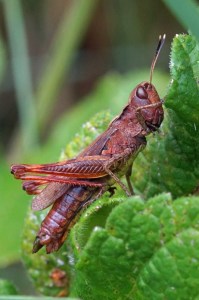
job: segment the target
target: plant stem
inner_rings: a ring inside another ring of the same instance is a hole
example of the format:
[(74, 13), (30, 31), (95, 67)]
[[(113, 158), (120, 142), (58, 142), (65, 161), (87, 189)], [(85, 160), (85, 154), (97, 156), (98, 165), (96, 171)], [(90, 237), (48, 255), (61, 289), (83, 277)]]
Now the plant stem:
[(1, 81), (5, 71), (7, 62), (6, 53), (5, 46), (1, 36), (0, 34), (0, 83)]
[(21, 4), (20, 0), (3, 0), (7, 28), (10, 47), (11, 55), (11, 62), (13, 70), (14, 81), (16, 90), (16, 94), (18, 107), (19, 115), (20, 128), (22, 141), (21, 140), (22, 146), (21, 145), (22, 152), (27, 153), (34, 145), (34, 147), (38, 145), (37, 120), (33, 96), (31, 74), (28, 55), (26, 36)]
[(69, 71), (71, 65), (73, 61), (75, 52), (83, 37), (90, 21), (93, 15), (93, 12), (97, 4), (97, 0), (72, 0), (70, 9), (67, 7), (60, 25), (56, 34), (54, 42), (50, 51), (49, 60), (42, 76), (41, 77), (38, 89), (36, 94), (36, 98), (38, 102), (39, 120), (39, 126), (42, 131), (45, 127), (49, 117), (56, 103), (57, 97), (64, 78), (66, 78), (66, 75)]

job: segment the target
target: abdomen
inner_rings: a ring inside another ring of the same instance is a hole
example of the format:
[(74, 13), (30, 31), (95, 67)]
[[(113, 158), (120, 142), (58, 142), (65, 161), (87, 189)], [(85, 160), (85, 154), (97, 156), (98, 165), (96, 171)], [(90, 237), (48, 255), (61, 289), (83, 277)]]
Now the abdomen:
[(46, 252), (49, 253), (56, 251), (61, 247), (67, 236), (70, 229), (74, 223), (79, 213), (85, 204), (94, 197), (94, 195), (98, 192), (98, 188), (80, 187), (69, 187), (65, 194), (58, 198), (54, 204), (41, 224), (41, 226), (33, 246), (33, 253), (37, 252), (41, 247), (46, 246)]

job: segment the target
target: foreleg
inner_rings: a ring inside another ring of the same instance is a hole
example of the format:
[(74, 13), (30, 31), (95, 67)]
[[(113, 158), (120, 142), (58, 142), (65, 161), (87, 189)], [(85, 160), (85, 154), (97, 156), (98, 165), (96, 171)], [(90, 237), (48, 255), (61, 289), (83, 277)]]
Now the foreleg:
[(128, 158), (134, 151), (134, 149), (128, 148), (122, 153), (118, 154), (116, 154), (104, 164), (104, 169), (109, 176), (113, 178), (118, 185), (124, 190), (127, 195), (127, 196), (131, 196), (133, 193), (133, 189), (130, 180), (131, 171), (130, 167), (129, 169), (125, 175), (126, 175), (127, 182), (129, 189), (126, 186), (118, 177), (118, 176), (110, 170), (115, 168), (113, 167), (120, 164), (120, 162), (125, 164), (128, 159)]

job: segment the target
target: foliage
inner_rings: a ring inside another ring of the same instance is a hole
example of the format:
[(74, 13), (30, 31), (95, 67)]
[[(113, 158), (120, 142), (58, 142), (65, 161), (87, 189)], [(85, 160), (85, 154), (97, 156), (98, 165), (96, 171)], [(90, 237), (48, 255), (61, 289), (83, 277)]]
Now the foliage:
[[(16, 96), (19, 114), (20, 125), (21, 135), (20, 144), (22, 143), (24, 151), (27, 151), (37, 144), (38, 141), (36, 121), (36, 113), (33, 96), (32, 84), (30, 67), (30, 63), (28, 57), (27, 43), (25, 31), (25, 27), (22, 10), (21, 2), (20, 0), (12, 1), (7, 1), (3, 0), (3, 2), (8, 31), (8, 35), (10, 47), (10, 50), (12, 54), (12, 58), (11, 63), (12, 63), (13, 75), (16, 91)], [(19, 69), (20, 71), (20, 77), (19, 74)]]
[[(169, 194), (162, 194), (151, 199), (145, 204), (141, 198), (137, 197), (128, 200), (114, 208), (108, 217), (104, 226), (96, 227), (84, 242), (85, 228), (84, 222), (90, 222), (84, 216), (71, 232), (76, 237), (74, 248), (80, 250), (76, 257), (76, 274), (72, 288), (73, 293), (85, 299), (166, 299), (194, 299), (199, 293), (197, 281), (198, 275), (198, 254), (199, 236), (198, 232), (199, 220), (199, 197), (179, 197), (174, 203)], [(165, 104), (168, 109), (166, 123), (163, 129), (163, 135), (155, 140), (151, 138), (150, 144), (145, 153), (140, 154), (135, 164), (134, 173), (139, 175), (134, 182), (139, 189), (147, 198), (159, 191), (169, 191), (176, 197), (194, 192), (198, 184), (198, 126), (199, 118), (197, 113), (199, 104), (198, 83), (198, 45), (195, 39), (190, 36), (180, 35), (175, 38), (172, 46), (171, 65), (172, 82), (166, 98)], [(94, 212), (97, 220), (97, 215), (94, 209), (95, 205), (89, 209)], [(151, 166), (151, 171), (147, 173), (147, 167)], [(143, 177), (146, 183), (142, 185)], [(155, 160), (151, 159), (155, 154)], [(88, 212), (87, 218), (91, 217)], [(158, 167), (158, 172), (154, 167)]]
[[(12, 179), (9, 171), (9, 167), (2, 161), (1, 164), (1, 170), (0, 177), (2, 189), (1, 190), (1, 201), (0, 220), (1, 224), (0, 229), (1, 242), (0, 251), (0, 264), (1, 266), (14, 261), (20, 254), (19, 250), (21, 242), (21, 231), (23, 227), (24, 221), (24, 216), (28, 206), (28, 201), (29, 197), (21, 191), (21, 187), (20, 182), (17, 182), (13, 177)], [(13, 200), (13, 191), (15, 191), (15, 196)]]
[(52, 112), (56, 104), (58, 94), (60, 90), (60, 87), (65, 77), (69, 71), (79, 45), (80, 44), (95, 10), (98, 0), (87, 0), (86, 2), (82, 0), (74, 1), (70, 2), (72, 3), (69, 11), (66, 4), (66, 10), (59, 27), (57, 31), (56, 37), (53, 43), (50, 56), (44, 72), (41, 77), (41, 80), (39, 84), (38, 89), (36, 93), (36, 98), (38, 102), (39, 120), (40, 129), (44, 129), (46, 127), (49, 116)]
[[(73, 248), (75, 264), (72, 276), (71, 294), (85, 299), (151, 299), (164, 299), (165, 295), (170, 299), (178, 297), (185, 299), (196, 296), (199, 291), (197, 282), (198, 272), (198, 254), (197, 249), (199, 241), (198, 229), (199, 223), (199, 197), (177, 197), (193, 192), (197, 188), (198, 178), (197, 168), (198, 160), (197, 150), (198, 136), (197, 129), (198, 125), (198, 115), (194, 113), (197, 109), (199, 99), (197, 82), (198, 74), (198, 46), (195, 39), (189, 36), (180, 35), (175, 38), (172, 46), (171, 65), (171, 71), (172, 81), (165, 102), (168, 109), (162, 136), (150, 137), (146, 151), (139, 155), (134, 167), (134, 173), (138, 174), (134, 183), (138, 191), (149, 200), (145, 203), (139, 196), (124, 200), (120, 190), (113, 199), (107, 201), (108, 194), (95, 203), (83, 214), (78, 223), (72, 230), (70, 241)], [(102, 120), (110, 120), (109, 115), (97, 116), (83, 127), (81, 131), (66, 149), (65, 154), (69, 157), (75, 155), (78, 149), (85, 146), (82, 142), (90, 143), (90, 139), (104, 130)], [(169, 193), (163, 194), (149, 198), (154, 194), (162, 191), (171, 192), (177, 199), (174, 203)], [(96, 127), (101, 128), (97, 132)], [(103, 222), (101, 217), (104, 213)], [(151, 170), (147, 172), (150, 165)]]
[(16, 287), (10, 282), (6, 280), (0, 279), (0, 296), (2, 295), (6, 296), (4, 295), (17, 295), (18, 293)]
[[(161, 134), (149, 138), (146, 150), (140, 154), (134, 165), (133, 182), (139, 196), (126, 200), (122, 192), (118, 189), (117, 194), (110, 199), (108, 194), (89, 207), (71, 232), (69, 245), (57, 254), (47, 255), (41, 252), (37, 255), (31, 255), (32, 242), (44, 213), (33, 214), (28, 211), (23, 239), (23, 255), (26, 265), (38, 291), (43, 294), (54, 295), (67, 295), (69, 280), (71, 288), (71, 295), (80, 296), (84, 299), (163, 299), (193, 299), (198, 297), (198, 224), (199, 197), (187, 196), (198, 191), (198, 141), (199, 109), (198, 80), (199, 73), (198, 62), (198, 45), (195, 39), (189, 36), (182, 35), (175, 38), (172, 46), (171, 63), (171, 83), (165, 102), (166, 117)], [(45, 147), (39, 150), (36, 155), (32, 155), (33, 148), (29, 146), (30, 156), (27, 161), (42, 162), (42, 155), (47, 160), (55, 155), (56, 151), (69, 141), (80, 126), (84, 122), (95, 112), (110, 107), (113, 114), (118, 113), (124, 104), (123, 99), (127, 99), (130, 90), (139, 82), (148, 77), (148, 73), (137, 72), (121, 76), (114, 74), (106, 76), (97, 87), (98, 88), (71, 112), (63, 117), (55, 128)], [(55, 104), (54, 100), (59, 91), (65, 69), (69, 70), (70, 63), (92, 14), (95, 1), (87, 1), (87, 5), (74, 1), (74, 9), (66, 31), (65, 29), (69, 14), (65, 13), (53, 45), (49, 62), (40, 79), (40, 85), (36, 91), (39, 106), (43, 114), (39, 121), (42, 129), (46, 126), (46, 121)], [(5, 263), (19, 257), (20, 232), (27, 205), (23, 198), (29, 199), (19, 188), (19, 182), (8, 180), (8, 167), (1, 162), (2, 200), (0, 218), (3, 225), (0, 229), (1, 233), (6, 230), (6, 234), (1, 234), (0, 263)], [(66, 149), (61, 157), (71, 157), (88, 144), (104, 127), (112, 117), (103, 112), (88, 122)], [(184, 26), (199, 38), (198, 9), (193, 0), (177, 1), (164, 0)], [(61, 284), (52, 280), (52, 272), (58, 269), (66, 273), (65, 280)], [(165, 86), (166, 77), (155, 70), (155, 77), (159, 77), (158, 83), (154, 80), (156, 87)], [(4, 49), (0, 44), (0, 78), (4, 69), (5, 54)], [(12, 30), (17, 41), (16, 45), (24, 45), (25, 35), (19, 44), (20, 37), (14, 29), (20, 28), (15, 24)], [(12, 148), (13, 153), (20, 152), (20, 144)], [(7, 294), (0, 283), (0, 290), (3, 295)], [(29, 107), (20, 117), (28, 116)], [(10, 15), (10, 21), (13, 25), (15, 15)], [(36, 144), (30, 134), (30, 144)], [(12, 222), (10, 222), (10, 216), (6, 211), (12, 212)], [(169, 191), (172, 195), (165, 193), (157, 196), (158, 193)], [(9, 1), (13, 6), (20, 1)], [(19, 66), (22, 70), (24, 59)], [(66, 254), (66, 249), (69, 254), (70, 262)], [(36, 125), (32, 132), (37, 131)], [(143, 199), (149, 200), (146, 204)], [(16, 8), (9, 11), (15, 12)], [(23, 92), (27, 87), (25, 83), (24, 88)], [(177, 200), (172, 203), (172, 198)], [(36, 124), (33, 116), (32, 121)]]
[(46, 210), (38, 213), (34, 213), (29, 209), (25, 220), (25, 224), (22, 241), (22, 258), (28, 271), (28, 273), (34, 284), (37, 290), (41, 294), (51, 296), (64, 296), (68, 295), (68, 289), (70, 278), (68, 263), (67, 250), (65, 246), (56, 254), (47, 255), (43, 249), (38, 253), (32, 255), (32, 248), (33, 242), (35, 238), (39, 227), (44, 217), (47, 212)]
[[(48, 142), (38, 151), (30, 152), (29, 156), (24, 158), (24, 162), (34, 163), (56, 161), (58, 156), (57, 149), (63, 149), (63, 145), (67, 144), (79, 129), (82, 123), (86, 122), (94, 113), (103, 109), (107, 109), (115, 114), (117, 114), (127, 102), (129, 94), (132, 88), (141, 81), (149, 77), (149, 71), (140, 71), (139, 72), (129, 73), (125, 75), (113, 74), (106, 75), (91, 94), (84, 98), (82, 102), (74, 108), (74, 110), (64, 115), (52, 132)], [(0, 229), (1, 238), (0, 257), (0, 265), (5, 265), (8, 261), (12, 261), (19, 257), (19, 252), (22, 228), (28, 204), (28, 200), (31, 201), (30, 197), (22, 191), (20, 182), (11, 177), (8, 165), (1, 163), (1, 171), (0, 176), (2, 185), (5, 188), (1, 190), (1, 197), (8, 201), (2, 201), (1, 205), (0, 220), (1, 224)], [(163, 73), (156, 71), (154, 75), (154, 81), (158, 87), (158, 91), (163, 95), (165, 86), (168, 81), (168, 77)], [(77, 146), (74, 146), (74, 150), (67, 150), (66, 155), (74, 156), (98, 134), (98, 131), (91, 133), (89, 140), (88, 137), (81, 139), (87, 144), (80, 144), (80, 138)], [(96, 116), (95, 120), (96, 126), (101, 128), (104, 121), (103, 129), (105, 129), (112, 117), (109, 113), (103, 113), (103, 118)], [(85, 133), (89, 132), (89, 121), (85, 126)], [(7, 235), (3, 234), (4, 230), (4, 224), (7, 224)], [(74, 145), (78, 139), (76, 135), (72, 143)], [(9, 221), (12, 217), (12, 222)], [(80, 131), (83, 135), (82, 129)], [(11, 235), (13, 238), (9, 239)]]
[[(11, 176), (9, 171), (10, 166), (6, 165), (7, 155), (12, 163), (22, 161), (38, 161), (42, 160), (42, 154), (46, 158), (46, 148), (37, 148), (37, 129), (38, 125), (35, 118), (36, 105), (33, 100), (37, 98), (38, 108), (42, 110), (42, 119), (39, 121), (43, 130), (46, 125), (47, 118), (44, 121), (44, 114), (48, 118), (59, 93), (61, 83), (64, 77), (70, 70), (70, 66), (73, 59), (95, 9), (98, 0), (80, 1), (71, 1), (70, 10), (68, 5), (58, 28), (56, 36), (52, 43), (50, 50), (51, 54), (38, 81), (42, 84), (37, 88), (36, 95), (33, 95), (30, 71), (30, 63), (28, 53), (25, 31), (26, 30), (21, 1), (19, 0), (10, 1), (2, 0), (5, 14), (5, 19), (7, 23), (7, 27), (12, 59), (11, 60), (14, 73), (15, 88), (18, 99), (19, 123), (24, 126), (16, 131), (8, 153), (0, 152), (1, 166), (0, 180), (3, 187), (1, 193), (0, 232), (1, 236), (0, 259), (0, 266), (10, 263), (19, 258), (20, 240), (24, 217), (27, 210), (27, 201), (28, 197), (19, 189), (20, 183), (15, 181)], [(0, 38), (0, 81), (5, 68), (6, 55), (3, 43)], [(53, 150), (48, 152), (50, 158), (55, 157), (54, 145), (56, 145), (56, 138), (48, 144), (49, 148)], [(59, 149), (63, 147), (64, 141), (60, 145)], [(6, 225), (6, 235), (5, 232), (5, 223)], [(2, 146), (0, 142), (0, 151)], [(26, 152), (26, 157), (23, 153)]]
[[(38, 253), (31, 255), (33, 242), (37, 233), (39, 227), (46, 214), (49, 209), (44, 210), (46, 211), (33, 212), (29, 209), (26, 217), (22, 241), (22, 256), (30, 277), (37, 290), (44, 295), (56, 296), (61, 295), (68, 295), (68, 290), (70, 278), (70, 273), (68, 264), (67, 247), (62, 247), (58, 254), (47, 255), (44, 248)], [(77, 153), (87, 145), (102, 132), (106, 129), (105, 128), (110, 120), (110, 113), (102, 113), (93, 118), (91, 121), (86, 123), (82, 128), (80, 134), (76, 134), (73, 140), (69, 143), (61, 157), (62, 159), (67, 157), (71, 158), (78, 154)], [(58, 281), (54, 280), (52, 275), (55, 270), (65, 273), (62, 279)]]
[(199, 90), (198, 86), (199, 68), (199, 53), (198, 44), (192, 36), (180, 35), (175, 37), (172, 45), (171, 60), (170, 64), (171, 68), (171, 84), (165, 100), (165, 106), (168, 108), (165, 122), (162, 131), (164, 132), (155, 139), (151, 138), (147, 148), (139, 156), (135, 163), (133, 176), (136, 188), (142, 192), (147, 198), (162, 191), (170, 191), (174, 197), (187, 194), (192, 193), (197, 186), (199, 179), (199, 157), (198, 153), (199, 141), (199, 117), (198, 113), (199, 109)]
[[(99, 298), (114, 299), (165, 299), (165, 296), (169, 299), (188, 299), (195, 298), (198, 294), (198, 245), (199, 241), (198, 228), (199, 197), (184, 197), (173, 202), (168, 194), (163, 194), (150, 199), (146, 204), (139, 198), (129, 199), (116, 207), (108, 217), (104, 228), (97, 228), (93, 232), (79, 255), (76, 265), (76, 275), (74, 286), (78, 295), (85, 299), (95, 299)], [(158, 138), (158, 148), (153, 139), (146, 152), (140, 155), (135, 164), (134, 173), (139, 175), (134, 182), (141, 192), (145, 194), (147, 198), (159, 191), (170, 191), (175, 197), (192, 192), (197, 188), (198, 180), (198, 157), (197, 153), (198, 145), (198, 133), (197, 129), (199, 120), (197, 112), (199, 103), (198, 84), (198, 45), (195, 39), (189, 36), (182, 35), (175, 38), (172, 46), (171, 65), (172, 82), (166, 100), (166, 105), (169, 109), (167, 117), (166, 124), (163, 129), (164, 137)], [(151, 171), (146, 172), (150, 165)], [(143, 177), (146, 182), (143, 186)]]
[(186, 197), (178, 199), (173, 202), (169, 194), (162, 194), (150, 199), (145, 203), (140, 197), (134, 197), (123, 202), (113, 209), (106, 221), (105, 228), (99, 227), (92, 232), (88, 241), (80, 253), (76, 266), (75, 282), (73, 287), (80, 298), (87, 300), (102, 299), (192, 299), (199, 294), (198, 283), (199, 270), (198, 266), (199, 256), (198, 252), (199, 240), (199, 197)]

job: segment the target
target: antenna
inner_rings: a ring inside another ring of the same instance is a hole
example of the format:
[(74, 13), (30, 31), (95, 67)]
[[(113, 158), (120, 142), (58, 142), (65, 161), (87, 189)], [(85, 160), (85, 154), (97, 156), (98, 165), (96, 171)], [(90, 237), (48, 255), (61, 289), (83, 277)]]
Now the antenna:
[(149, 81), (151, 85), (153, 73), (156, 62), (158, 58), (160, 52), (164, 43), (166, 38), (166, 33), (165, 35), (164, 33), (163, 38), (160, 34), (159, 39), (158, 45), (156, 49), (155, 55), (152, 62), (150, 72), (150, 81)]

